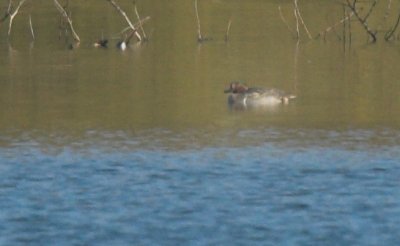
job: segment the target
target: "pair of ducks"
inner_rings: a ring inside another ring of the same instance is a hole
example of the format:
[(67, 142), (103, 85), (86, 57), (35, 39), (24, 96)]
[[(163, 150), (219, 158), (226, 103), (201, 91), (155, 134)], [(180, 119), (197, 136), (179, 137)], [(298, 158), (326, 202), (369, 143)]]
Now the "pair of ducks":
[(236, 106), (245, 108), (250, 107), (271, 106), (281, 104), (288, 104), (290, 100), (296, 98), (296, 96), (277, 89), (250, 88), (239, 82), (231, 82), (229, 88), (224, 91), (224, 93), (231, 93), (228, 97), (228, 102), (230, 106)]

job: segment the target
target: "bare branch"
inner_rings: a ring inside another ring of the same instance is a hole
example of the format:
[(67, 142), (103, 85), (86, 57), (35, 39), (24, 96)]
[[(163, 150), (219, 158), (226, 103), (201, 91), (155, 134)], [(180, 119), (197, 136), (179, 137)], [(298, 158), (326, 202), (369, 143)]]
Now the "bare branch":
[(195, 0), (194, 3), (195, 10), (196, 14), (197, 23), (198, 27), (198, 40), (199, 42), (203, 41), (203, 38), (201, 34), (201, 28), (199, 15), (198, 10), (197, 0)]
[[(347, 21), (347, 25), (348, 23), (347, 27), (349, 36), (348, 41), (349, 39), (349, 47), (351, 47), (352, 38), (351, 23), (351, 21), (352, 23), (351, 18), (353, 14), (353, 13), (352, 11), (350, 15), (348, 15), (349, 17), (349, 21)], [(347, 15), (347, 10), (346, 13)]]
[(371, 6), (368, 12), (363, 19), (363, 22), (366, 22), (372, 12), (372, 11), (377, 3), (377, 0), (374, 0), (374, 1)]
[(137, 8), (135, 0), (134, 2), (134, 7), (135, 13), (137, 17), (139, 24), (139, 26), (143, 34), (143, 39), (146, 40), (147, 40), (147, 36), (146, 35), (142, 24), (141, 21)]
[(0, 19), (0, 24), (6, 20), (10, 15), (12, 10), (12, 0), (9, 0), (9, 2), (7, 10), (3, 17)]
[[(346, 44), (346, 24), (343, 20), (343, 25), (342, 34), (343, 46), (345, 52)], [(347, 16), (347, 11), (345, 5), (342, 5), (343, 17), (344, 20)]]
[(34, 40), (35, 40), (35, 36), (33, 28), (31, 15), (29, 15), (29, 22), (32, 38)]
[(286, 19), (283, 15), (280, 4), (278, 7), (278, 8), (280, 16), (282, 20), (285, 24), (288, 29), (291, 33), (293, 35), (295, 35), (295, 33), (290, 27)]
[(397, 20), (393, 28), (385, 34), (385, 40), (388, 41), (389, 41), (396, 30), (397, 29), (400, 22), (400, 12), (397, 19)]
[(80, 42), (80, 38), (79, 37), (75, 31), (73, 27), (71, 18), (70, 18), (65, 10), (57, 0), (54, 0), (55, 5), (56, 7), (60, 13), (68, 23), (74, 39), (76, 40), (74, 41)]
[(351, 17), (355, 14), (353, 12), (351, 13), (347, 16), (342, 19), (338, 22), (331, 26), (326, 28), (324, 31), (319, 32), (317, 36), (315, 37), (318, 38), (320, 36), (326, 35), (329, 32), (333, 30), (334, 30), (334, 28), (341, 24), (345, 24), (346, 21), (351, 21)]
[[(356, 6), (356, 0), (351, 5), (350, 0), (346, 0), (347, 4), (347, 6), (351, 9), (354, 14), (366, 31), (370, 36), (372, 38), (372, 42), (375, 43), (377, 39), (376, 36), (376, 32), (372, 31), (369, 27), (366, 21), (366, 18), (361, 18), (359, 14), (356, 9), (355, 4)], [(372, 10), (369, 11), (369, 12), (370, 13)], [(373, 6), (375, 6), (374, 4)]]
[[(148, 16), (144, 18), (135, 23), (134, 22), (134, 27), (137, 29), (141, 26), (145, 24), (145, 23), (151, 19), (151, 18), (152, 17)], [(129, 30), (131, 30), (131, 27), (129, 26), (125, 28), (118, 34), (122, 34), (128, 31)]]
[(21, 0), (18, 5), (14, 12), (11, 14), (10, 12), (10, 19), (9, 26), (8, 35), (9, 37), (11, 32), (13, 20), (18, 13), (19, 10), (22, 5), (23, 5), (26, 0)]
[(229, 33), (232, 22), (232, 18), (230, 18), (228, 23), (226, 32), (225, 37), (225, 42), (229, 41), (228, 40)]
[(294, 15), (296, 19), (296, 32), (297, 38), (299, 41), (300, 37), (299, 24), (299, 21), (298, 14), (296, 9), (294, 9)]
[(388, 0), (388, 2), (387, 7), (385, 12), (384, 21), (388, 18), (391, 8), (392, 2), (392, 0)]
[(9, 4), (7, 10), (7, 14), (10, 15), (12, 8), (12, 4), (13, 0), (9, 0)]
[(128, 24), (132, 30), (134, 34), (135, 34), (139, 41), (143, 40), (142, 39), (140, 35), (137, 31), (137, 30), (132, 23), (129, 18), (123, 10), (118, 6), (114, 0), (106, 0), (108, 1), (112, 4), (115, 9), (123, 16)]
[(300, 13), (300, 11), (298, 5), (298, 0), (294, 0), (295, 8), (295, 10), (297, 13), (296, 19), (298, 17), (302, 24), (310, 40), (311, 38), (312, 40), (312, 37), (306, 25), (305, 24), (303, 19)]
[[(148, 16), (140, 20), (136, 23), (134, 25), (136, 29), (140, 28), (143, 24), (149, 20), (150, 20), (150, 16)], [(132, 31), (129, 33), (125, 39), (124, 38), (125, 43), (129, 43), (130, 40), (133, 36), (135, 32), (135, 31), (131, 30), (130, 28), (127, 29)]]

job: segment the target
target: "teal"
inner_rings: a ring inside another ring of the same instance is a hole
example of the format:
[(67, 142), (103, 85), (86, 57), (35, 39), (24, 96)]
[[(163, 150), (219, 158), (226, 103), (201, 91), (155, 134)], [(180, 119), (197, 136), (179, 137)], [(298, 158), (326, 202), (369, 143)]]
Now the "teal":
[(229, 88), (224, 91), (224, 93), (230, 93), (228, 97), (228, 101), (229, 105), (236, 106), (249, 107), (270, 106), (282, 104), (288, 104), (290, 100), (296, 98), (296, 96), (292, 94), (289, 94), (281, 90), (273, 88), (268, 89), (260, 88), (252, 88), (245, 85), (239, 82), (230, 82)]

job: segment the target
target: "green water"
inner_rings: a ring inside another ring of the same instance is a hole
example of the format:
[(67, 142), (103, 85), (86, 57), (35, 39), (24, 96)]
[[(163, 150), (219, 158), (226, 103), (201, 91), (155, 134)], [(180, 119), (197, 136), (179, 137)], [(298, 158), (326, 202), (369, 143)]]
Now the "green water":
[[(352, 47), (344, 49), (342, 42), (337, 40), (336, 35), (327, 36), (327, 41), (311, 41), (302, 36), (298, 45), (279, 17), (278, 3), (273, 1), (262, 2), (258, 1), (234, 2), (218, 1), (200, 1), (199, 8), (203, 34), (214, 39), (201, 45), (196, 42), (196, 25), (192, 1), (160, 1), (156, 3), (138, 2), (139, 10), (143, 16), (153, 17), (145, 26), (151, 41), (145, 43), (133, 43), (124, 53), (114, 48), (116, 34), (126, 25), (123, 18), (107, 3), (70, 3), (77, 32), (81, 34), (82, 41), (80, 47), (71, 51), (66, 48), (73, 40), (58, 39), (58, 27), (54, 21), (60, 17), (50, 2), (37, 2), (29, 4), (15, 19), (12, 35), (7, 42), (5, 23), (1, 29), (1, 50), (3, 58), (1, 62), (1, 130), (14, 129), (32, 130), (37, 129), (79, 132), (91, 129), (150, 129), (155, 127), (176, 128), (211, 128), (215, 130), (249, 124), (253, 126), (269, 124), (303, 127), (344, 127), (399, 126), (399, 85), (397, 81), (399, 74), (396, 64), (399, 55), (397, 43), (366, 44), (363, 32), (354, 34)], [(231, 80), (240, 80), (251, 86), (279, 88), (299, 95), (294, 104), (274, 112), (266, 112), (233, 114), (227, 110), (224, 89)], [(310, 30), (317, 30), (317, 23), (322, 26), (323, 15), (334, 19), (333, 9), (340, 12), (335, 6), (311, 1), (302, 7), (304, 18), (308, 20)], [(92, 48), (92, 43), (102, 35), (110, 38), (110, 47), (105, 50)], [(31, 11), (37, 39), (32, 44), (26, 20)], [(225, 30), (228, 19), (233, 19), (228, 43), (224, 41)], [(281, 5), (284, 15), (290, 16), (291, 5), (287, 3)], [(134, 18), (131, 4), (122, 5)], [(313, 15), (312, 7), (319, 9), (318, 14)]]

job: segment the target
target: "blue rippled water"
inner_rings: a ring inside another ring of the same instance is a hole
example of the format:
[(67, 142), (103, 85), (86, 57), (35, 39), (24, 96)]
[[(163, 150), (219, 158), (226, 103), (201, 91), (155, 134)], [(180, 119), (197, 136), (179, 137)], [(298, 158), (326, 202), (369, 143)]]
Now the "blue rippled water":
[[(324, 132), (330, 137), (319, 143), (313, 140), (311, 131), (296, 140), (262, 141), (246, 146), (230, 146), (226, 144), (217, 144), (212, 147), (201, 146), (184, 148), (143, 148), (135, 147), (136, 140), (125, 141), (108, 139), (80, 148), (73, 148), (71, 143), (53, 150), (33, 140), (28, 143), (15, 143), (0, 149), (0, 245), (397, 245), (400, 239), (400, 152), (396, 144), (358, 144), (355, 135), (370, 138), (382, 136), (367, 131), (354, 133)], [(343, 145), (335, 142), (335, 136), (343, 140), (350, 135), (354, 141)], [(245, 137), (253, 133), (241, 132), (239, 136)], [(397, 141), (393, 135), (389, 140)]]

